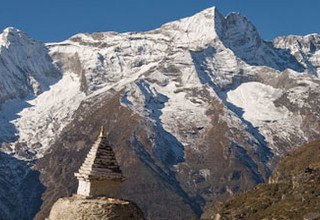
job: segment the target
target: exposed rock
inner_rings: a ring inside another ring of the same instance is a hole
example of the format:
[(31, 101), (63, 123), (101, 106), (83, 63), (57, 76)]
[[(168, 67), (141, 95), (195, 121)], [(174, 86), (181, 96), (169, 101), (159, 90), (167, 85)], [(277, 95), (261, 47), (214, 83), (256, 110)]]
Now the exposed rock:
[(126, 220), (131, 219), (138, 220), (142, 220), (144, 219), (142, 211), (139, 208), (135, 203), (128, 201), (122, 200), (103, 197), (97, 198), (87, 198), (75, 195), (71, 197), (59, 199), (53, 206), (49, 216), (48, 220), (79, 220), (88, 219), (111, 220)]

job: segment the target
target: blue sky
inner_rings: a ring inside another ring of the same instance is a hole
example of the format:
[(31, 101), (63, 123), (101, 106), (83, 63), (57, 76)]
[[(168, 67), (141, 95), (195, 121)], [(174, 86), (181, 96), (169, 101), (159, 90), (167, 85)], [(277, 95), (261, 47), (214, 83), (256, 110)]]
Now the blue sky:
[(44, 42), (55, 41), (61, 41), (77, 33), (82, 32), (115, 31), (121, 32), (132, 31), (143, 31), (156, 28), (166, 22), (189, 16), (203, 9), (213, 6), (217, 6), (219, 11), (226, 15), (233, 11), (239, 12), (253, 22), (263, 37), (268, 40), (280, 35), (294, 34), (303, 35), (311, 33), (320, 33), (320, 0), (56, 0), (52, 1), (46, 0), (1, 0), (0, 15), (0, 29), (10, 26), (16, 27), (23, 30), (33, 37)]

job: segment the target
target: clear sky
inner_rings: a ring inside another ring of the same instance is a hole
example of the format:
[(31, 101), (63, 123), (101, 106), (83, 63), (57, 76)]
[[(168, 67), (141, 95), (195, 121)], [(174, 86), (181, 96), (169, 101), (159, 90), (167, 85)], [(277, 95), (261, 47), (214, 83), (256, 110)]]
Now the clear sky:
[(0, 29), (10, 26), (18, 28), (26, 32), (33, 37), (44, 42), (61, 41), (77, 33), (82, 32), (115, 31), (119, 32), (134, 31), (144, 31), (154, 29), (166, 22), (189, 16), (203, 9), (213, 6), (217, 6), (218, 10), (225, 15), (233, 11), (239, 12), (253, 22), (259, 31), (263, 38), (269, 40), (280, 35), (294, 34), (303, 35), (311, 33), (320, 33), (320, 0), (0, 0), (1, 4), (0, 11)]

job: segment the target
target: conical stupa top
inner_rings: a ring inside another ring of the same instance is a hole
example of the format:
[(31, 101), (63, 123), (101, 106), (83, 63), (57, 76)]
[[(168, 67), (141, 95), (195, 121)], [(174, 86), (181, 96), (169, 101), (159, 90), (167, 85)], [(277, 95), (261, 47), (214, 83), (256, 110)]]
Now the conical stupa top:
[(105, 135), (103, 125), (100, 130), (100, 133), (97, 140), (93, 145), (86, 158), (84, 162), (77, 173), (74, 175), (79, 179), (115, 179), (120, 180), (124, 179), (120, 168), (118, 164), (116, 159), (115, 154), (112, 148), (108, 143)]
[(105, 133), (104, 126), (101, 126), (100, 131), (99, 137), (101, 138), (105, 137)]

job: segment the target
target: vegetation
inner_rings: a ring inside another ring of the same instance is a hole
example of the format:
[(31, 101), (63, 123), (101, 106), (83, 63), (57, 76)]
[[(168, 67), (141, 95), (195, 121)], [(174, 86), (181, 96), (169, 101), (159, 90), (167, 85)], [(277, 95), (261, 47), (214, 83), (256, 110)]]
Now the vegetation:
[(203, 219), (320, 219), (320, 141), (316, 141), (299, 148), (292, 152), (283, 159), (275, 170), (273, 175), (270, 179), (268, 184), (261, 184), (257, 186), (252, 190), (234, 197), (223, 203), (216, 203), (203, 214)]

